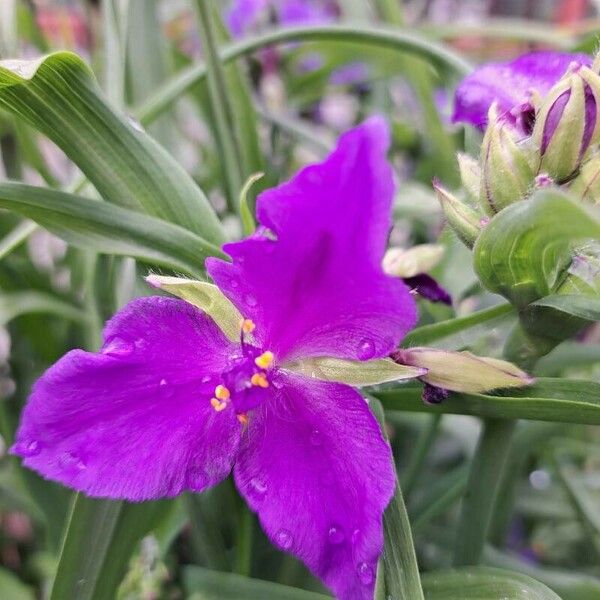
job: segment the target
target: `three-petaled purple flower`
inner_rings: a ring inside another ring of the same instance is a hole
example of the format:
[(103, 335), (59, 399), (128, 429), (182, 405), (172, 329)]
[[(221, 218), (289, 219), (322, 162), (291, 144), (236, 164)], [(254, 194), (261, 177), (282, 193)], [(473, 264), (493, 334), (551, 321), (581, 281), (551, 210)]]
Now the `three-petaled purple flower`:
[(454, 112), (452, 118), (453, 122), (466, 122), (480, 129), (485, 129), (488, 111), (493, 102), (497, 103), (499, 113), (517, 126), (526, 134), (530, 133), (534, 116), (534, 108), (530, 100), (533, 93), (544, 96), (567, 71), (570, 65), (574, 62), (584, 66), (591, 66), (592, 58), (585, 54), (578, 54), (549, 51), (538, 51), (525, 54), (509, 62), (493, 62), (484, 64), (476, 69), (462, 81), (456, 90)]
[(174, 496), (188, 490), (198, 493), (233, 473), (238, 490), (258, 516), (267, 536), (280, 548), (301, 558), (342, 600), (373, 598), (376, 565), (383, 546), (382, 514), (393, 493), (395, 476), (390, 449), (364, 398), (351, 387), (298, 374), (285, 368), (293, 361), (323, 356), (362, 361), (389, 356), (416, 320), (416, 306), (402, 280), (384, 275), (381, 264), (391, 220), (393, 174), (385, 156), (389, 145), (389, 129), (380, 118), (373, 118), (341, 137), (337, 149), (322, 163), (307, 167), (287, 183), (260, 195), (257, 206), (258, 231), (246, 239), (223, 246), (232, 262), (209, 258), (206, 270), (242, 315), (240, 342), (230, 341), (207, 314), (183, 300), (155, 296), (133, 300), (106, 324), (101, 352), (71, 351), (48, 370), (34, 386), (12, 449), (30, 469), (89, 495), (136, 501)]

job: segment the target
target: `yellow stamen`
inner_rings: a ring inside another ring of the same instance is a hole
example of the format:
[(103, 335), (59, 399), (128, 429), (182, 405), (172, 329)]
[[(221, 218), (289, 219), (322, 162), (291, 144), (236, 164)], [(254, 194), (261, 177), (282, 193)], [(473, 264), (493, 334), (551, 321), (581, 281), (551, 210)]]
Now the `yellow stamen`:
[(230, 392), (227, 387), (226, 387), (222, 385), (218, 385), (215, 389), (215, 396), (220, 400), (228, 400), (230, 397)]
[(254, 331), (255, 327), (255, 323), (250, 319), (243, 319), (241, 322), (241, 329), (243, 333), (248, 334), (252, 333)]
[(246, 426), (248, 422), (248, 418), (246, 414), (238, 414), (237, 417), (238, 421), (244, 426)]
[(262, 372), (252, 374), (251, 381), (252, 386), (258, 386), (262, 388), (266, 388), (270, 386), (266, 376), (266, 373)]
[(216, 397), (211, 399), (211, 404), (214, 409), (216, 412), (220, 412), (226, 408), (228, 403), (219, 401)]
[(271, 365), (274, 359), (274, 354), (270, 351), (265, 351), (259, 356), (255, 359), (255, 363), (259, 368), (266, 369)]

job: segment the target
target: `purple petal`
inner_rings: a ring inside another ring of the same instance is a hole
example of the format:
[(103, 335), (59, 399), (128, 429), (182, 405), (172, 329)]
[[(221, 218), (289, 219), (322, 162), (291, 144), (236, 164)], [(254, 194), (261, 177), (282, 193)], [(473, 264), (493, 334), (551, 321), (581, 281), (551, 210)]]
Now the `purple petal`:
[(262, 228), (253, 236), (240, 242), (225, 245), (224, 249), (233, 259), (232, 264), (214, 258), (206, 260), (210, 275), (245, 317), (252, 318), (257, 327), (254, 333), (262, 347), (272, 350), (279, 359), (325, 355), (360, 360), (387, 356), (416, 321), (416, 306), (404, 283), (383, 273), (381, 264), (391, 220), (391, 204), (394, 188), (391, 168), (385, 157), (390, 142), (388, 127), (381, 118), (372, 118), (341, 137), (337, 149), (322, 163), (305, 168), (289, 182), (262, 193), (258, 200), (257, 216)]
[(264, 530), (275, 545), (303, 560), (315, 574), (321, 578), (340, 600), (372, 600), (377, 560), (383, 548), (382, 514), (393, 494), (395, 478), (390, 449), (364, 399), (350, 387), (279, 372), (281, 389), (251, 417), (234, 470), (236, 485), (252, 509), (257, 512)]
[(25, 410), (12, 453), (23, 457), (25, 465), (44, 476), (92, 496), (120, 498), (136, 501), (176, 495), (186, 489), (199, 491), (222, 480), (230, 471), (239, 443), (241, 427), (231, 409), (217, 413), (210, 404), (215, 378), (225, 366), (234, 348), (208, 316), (182, 300), (158, 297), (135, 299), (107, 323), (104, 334), (105, 342), (100, 354), (72, 350), (47, 371), (35, 385)]
[(449, 293), (432, 277), (426, 274), (420, 274), (408, 278), (404, 278), (404, 282), (412, 289), (417, 292), (420, 296), (432, 302), (440, 302), (448, 305), (452, 305), (452, 299)]
[(365, 82), (369, 77), (369, 66), (365, 63), (361, 61), (355, 61), (338, 68), (333, 71), (330, 76), (330, 83), (334, 85), (352, 85)]
[(225, 21), (233, 37), (240, 37), (252, 28), (258, 21), (262, 13), (266, 10), (269, 5), (269, 0), (235, 0), (230, 7), (225, 16)]
[(335, 19), (336, 15), (333, 4), (334, 3), (316, 0), (279, 0), (273, 3), (278, 6), (278, 11), (279, 21), (285, 25), (316, 24), (323, 24), (331, 22)]
[(592, 60), (587, 54), (575, 54), (550, 51), (540, 51), (523, 55), (510, 62), (488, 63), (479, 67), (462, 81), (456, 90), (453, 122), (467, 122), (481, 129), (485, 127), (488, 109), (494, 101), (498, 103), (499, 114), (508, 113), (515, 107), (527, 104), (529, 93), (533, 90), (544, 96), (563, 75), (573, 61), (590, 67)]

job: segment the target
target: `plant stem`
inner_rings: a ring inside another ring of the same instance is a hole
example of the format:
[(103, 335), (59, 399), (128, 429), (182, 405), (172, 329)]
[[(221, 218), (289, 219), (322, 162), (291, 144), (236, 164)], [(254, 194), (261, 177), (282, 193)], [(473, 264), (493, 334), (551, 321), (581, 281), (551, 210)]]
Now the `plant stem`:
[(409, 498), (422, 472), (425, 461), (433, 443), (435, 441), (441, 420), (441, 414), (430, 416), (426, 425), (420, 432), (414, 449), (411, 455), (402, 480), (402, 485), (405, 497)]
[(230, 209), (236, 207), (237, 201), (244, 179), (242, 154), (236, 139), (233, 116), (228, 96), (224, 73), (216, 41), (216, 37), (209, 5), (205, 0), (196, 0), (199, 28), (206, 58), (206, 72), (211, 109), (215, 120), (216, 141), (225, 164), (224, 168)]
[(252, 548), (254, 533), (254, 515), (245, 504), (241, 506), (240, 525), (238, 530), (237, 549), (237, 556), (235, 572), (241, 575), (250, 576), (251, 570)]

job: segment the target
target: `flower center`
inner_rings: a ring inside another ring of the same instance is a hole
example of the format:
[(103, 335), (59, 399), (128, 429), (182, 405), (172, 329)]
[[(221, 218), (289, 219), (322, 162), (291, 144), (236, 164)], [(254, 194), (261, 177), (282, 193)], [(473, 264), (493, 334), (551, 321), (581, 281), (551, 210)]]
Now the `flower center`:
[(232, 357), (229, 367), (221, 376), (221, 383), (214, 389), (214, 395), (211, 399), (211, 405), (217, 413), (225, 410), (231, 403), (240, 422), (245, 425), (248, 419), (246, 413), (260, 404), (264, 398), (264, 390), (270, 386), (270, 376), (275, 355), (269, 350), (264, 351), (248, 342), (246, 337), (254, 331), (256, 325), (249, 319), (244, 319), (240, 326), (240, 344), (241, 354)]

